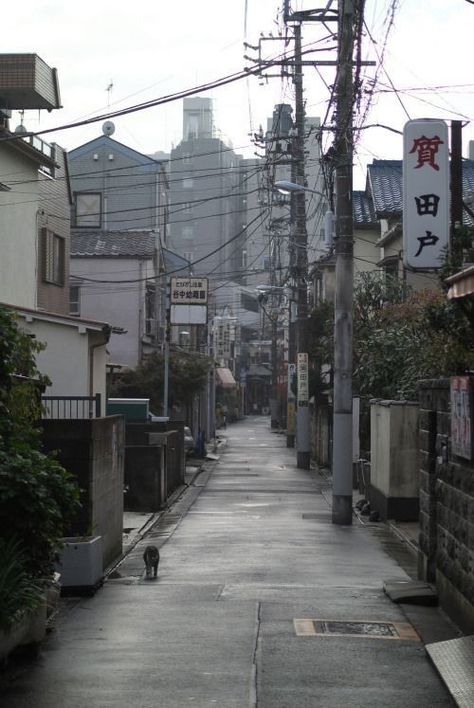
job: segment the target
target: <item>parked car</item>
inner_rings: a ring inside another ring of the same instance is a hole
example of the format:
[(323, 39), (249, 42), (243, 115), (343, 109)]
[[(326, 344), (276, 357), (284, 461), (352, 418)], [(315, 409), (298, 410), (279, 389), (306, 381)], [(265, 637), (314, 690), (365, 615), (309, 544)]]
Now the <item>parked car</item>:
[(184, 441), (185, 455), (189, 455), (195, 452), (195, 444), (193, 436), (190, 427), (186, 426), (184, 428)]

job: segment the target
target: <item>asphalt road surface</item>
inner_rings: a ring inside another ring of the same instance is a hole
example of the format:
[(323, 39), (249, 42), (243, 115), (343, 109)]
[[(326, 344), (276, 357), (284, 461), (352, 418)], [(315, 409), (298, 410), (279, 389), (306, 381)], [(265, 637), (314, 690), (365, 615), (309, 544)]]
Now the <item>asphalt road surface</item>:
[[(286, 449), (286, 437), (271, 432), (268, 418), (251, 417), (227, 428), (228, 445), (209, 473), (204, 472), (119, 566), (120, 577), (108, 580), (95, 596), (64, 601), (56, 629), (45, 641), (38, 660), (18, 671), (4, 687), (1, 708), (181, 708), (185, 707), (250, 708), (356, 707), (427, 708), (453, 705), (402, 607), (391, 603), (382, 591), (382, 579), (408, 577), (370, 528), (355, 521), (350, 528), (331, 524), (330, 489), (316, 471), (296, 470), (295, 451)], [(144, 578), (143, 547), (152, 542), (162, 547), (158, 580)]]

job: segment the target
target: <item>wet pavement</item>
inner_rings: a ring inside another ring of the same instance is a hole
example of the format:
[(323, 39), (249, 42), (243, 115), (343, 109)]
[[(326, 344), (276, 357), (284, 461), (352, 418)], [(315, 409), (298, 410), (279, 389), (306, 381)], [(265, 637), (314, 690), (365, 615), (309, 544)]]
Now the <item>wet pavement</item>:
[[(407, 579), (412, 569), (403, 548), (382, 525), (362, 525), (355, 519), (352, 527), (338, 527), (331, 524), (330, 486), (315, 470), (296, 470), (295, 451), (286, 449), (286, 437), (270, 432), (268, 418), (255, 417), (227, 427), (228, 444), (218, 461), (199, 474), (178, 500), (150, 527), (94, 597), (65, 600), (55, 628), (44, 643), (38, 660), (18, 671), (3, 685), (2, 708), (129, 708), (181, 708), (185, 706), (231, 708), (284, 708), (362, 706), (417, 708), (454, 705), (428, 659), (422, 640), (412, 629), (444, 639), (458, 635), (436, 608), (406, 608), (391, 603), (383, 591), (383, 579)], [(149, 542), (160, 546), (161, 558), (157, 581), (144, 578), (143, 549)]]

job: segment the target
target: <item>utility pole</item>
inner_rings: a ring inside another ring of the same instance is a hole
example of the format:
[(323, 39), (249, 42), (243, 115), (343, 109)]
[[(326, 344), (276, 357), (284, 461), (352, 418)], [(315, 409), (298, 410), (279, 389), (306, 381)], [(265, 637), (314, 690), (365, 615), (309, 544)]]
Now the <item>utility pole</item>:
[(336, 237), (335, 241), (336, 267), (335, 319), (334, 332), (334, 381), (333, 406), (334, 412), (333, 435), (333, 485), (332, 520), (333, 524), (348, 525), (352, 523), (352, 324), (353, 298), (353, 213), (352, 209), (353, 111), (354, 83), (353, 79), (354, 15), (353, 0), (339, 1), (339, 13), (338, 70), (336, 82), (336, 137), (335, 141), (336, 179)]
[(462, 177), (462, 121), (453, 120), (451, 123), (451, 159), (450, 163), (451, 189), (451, 243), (454, 236), (454, 232), (457, 225), (462, 225), (463, 219)]
[[(293, 192), (292, 198), (295, 202), (295, 213), (296, 229), (295, 238), (296, 260), (297, 308), (297, 356), (300, 361), (302, 354), (307, 358), (308, 346), (307, 276), (308, 272), (306, 214), (305, 191)], [(294, 150), (293, 154), (296, 182), (304, 187), (305, 177), (304, 151), (305, 147), (305, 123), (303, 93), (303, 79), (301, 45), (301, 23), (297, 22), (294, 26), (294, 57), (295, 113), (295, 125), (296, 133), (293, 144)], [(310, 421), (308, 395), (301, 395), (301, 375), (298, 384), (296, 426), (297, 467), (303, 469), (310, 469)]]

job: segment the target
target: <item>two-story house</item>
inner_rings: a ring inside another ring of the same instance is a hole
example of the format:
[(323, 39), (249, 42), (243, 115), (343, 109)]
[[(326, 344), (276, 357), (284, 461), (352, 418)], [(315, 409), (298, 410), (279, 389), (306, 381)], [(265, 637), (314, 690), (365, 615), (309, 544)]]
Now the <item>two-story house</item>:
[(55, 109), (61, 107), (56, 70), (49, 67), (35, 54), (0, 54), (0, 160), (2, 179), (0, 190), (0, 302), (15, 309), (23, 328), (47, 346), (37, 357), (39, 369), (52, 381), (45, 393), (56, 396), (92, 396), (99, 393), (105, 403), (105, 356), (110, 327), (94, 318), (79, 321), (69, 316), (69, 223), (71, 196), (66, 153), (59, 145), (47, 143), (38, 136), (28, 134), (23, 123), (14, 132), (10, 128), (11, 109), (26, 110), (26, 122), (29, 109)]

